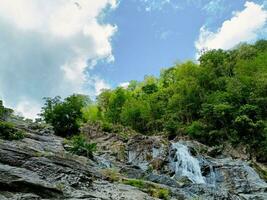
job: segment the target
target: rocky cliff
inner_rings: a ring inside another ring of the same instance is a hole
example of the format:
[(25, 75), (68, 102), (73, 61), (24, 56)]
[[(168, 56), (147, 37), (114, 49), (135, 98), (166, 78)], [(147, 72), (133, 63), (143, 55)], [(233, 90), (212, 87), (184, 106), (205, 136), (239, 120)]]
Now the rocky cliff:
[(159, 136), (152, 136), (148, 137), (136, 134), (129, 137), (124, 137), (120, 134), (102, 132), (89, 126), (83, 130), (88, 139), (92, 140), (98, 144), (98, 149), (93, 159), (71, 154), (67, 151), (68, 147), (64, 139), (54, 135), (50, 127), (32, 127), (26, 123), (19, 125), (26, 133), (24, 139), (15, 141), (0, 140), (0, 200), (13, 199), (74, 199), (124, 200), (175, 199), (234, 199), (267, 199), (267, 184), (250, 165), (247, 161), (232, 158), (230, 154), (213, 149), (196, 142), (178, 139), (171, 141)]

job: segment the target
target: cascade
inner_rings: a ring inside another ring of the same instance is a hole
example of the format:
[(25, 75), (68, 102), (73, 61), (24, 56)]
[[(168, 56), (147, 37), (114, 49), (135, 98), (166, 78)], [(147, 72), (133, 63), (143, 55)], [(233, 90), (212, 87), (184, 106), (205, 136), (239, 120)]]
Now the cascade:
[(174, 158), (171, 158), (171, 163), (175, 172), (175, 176), (180, 177), (185, 176), (187, 177), (194, 183), (202, 184), (205, 183), (205, 178), (202, 176), (201, 171), (200, 165), (198, 160), (190, 154), (190, 153), (187, 146), (178, 142), (176, 143), (172, 143), (172, 149), (176, 151), (175, 154)]

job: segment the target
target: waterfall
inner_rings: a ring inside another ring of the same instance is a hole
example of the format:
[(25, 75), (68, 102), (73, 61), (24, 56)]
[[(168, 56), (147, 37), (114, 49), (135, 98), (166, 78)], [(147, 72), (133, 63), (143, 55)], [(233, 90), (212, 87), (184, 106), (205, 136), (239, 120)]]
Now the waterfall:
[(175, 171), (175, 176), (180, 177), (185, 176), (189, 178), (193, 183), (197, 183), (201, 184), (205, 183), (205, 178), (202, 176), (201, 171), (200, 165), (198, 160), (191, 155), (189, 151), (187, 146), (178, 142), (176, 143), (172, 143), (172, 149), (176, 151), (175, 154), (174, 158), (171, 158), (171, 162), (173, 167)]

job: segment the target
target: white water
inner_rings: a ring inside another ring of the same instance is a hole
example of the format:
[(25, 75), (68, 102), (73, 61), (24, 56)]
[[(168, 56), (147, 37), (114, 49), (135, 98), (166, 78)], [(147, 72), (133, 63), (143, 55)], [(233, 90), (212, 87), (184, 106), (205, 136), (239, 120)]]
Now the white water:
[(173, 143), (171, 148), (176, 150), (176, 158), (172, 160), (172, 164), (175, 170), (175, 175), (179, 177), (185, 176), (189, 178), (192, 182), (201, 184), (205, 183), (205, 178), (202, 176), (201, 171), (200, 165), (198, 160), (191, 155), (187, 147), (187, 146), (184, 145), (178, 142), (179, 143)]

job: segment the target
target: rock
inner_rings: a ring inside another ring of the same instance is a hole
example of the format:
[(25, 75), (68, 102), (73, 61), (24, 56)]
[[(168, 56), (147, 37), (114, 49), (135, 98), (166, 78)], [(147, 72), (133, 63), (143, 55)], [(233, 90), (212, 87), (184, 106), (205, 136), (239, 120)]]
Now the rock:
[(138, 166), (143, 170), (147, 170), (149, 169), (149, 165), (153, 166), (154, 164), (156, 170), (160, 170), (162, 166), (161, 164), (165, 162), (166, 159), (168, 159), (168, 147), (169, 143), (164, 138), (156, 136), (148, 137), (139, 135), (130, 139), (128, 143), (127, 142), (128, 162), (134, 165)]
[[(64, 139), (53, 135), (51, 127), (44, 125), (29, 124), (25, 122), (17, 122), (20, 128), (27, 132), (24, 139), (16, 141), (10, 141), (0, 140), (0, 200), (23, 200), (63, 199), (75, 200), (79, 199), (94, 200), (154, 200), (149, 190), (124, 184), (123, 180), (131, 178), (149, 185), (154, 185), (158, 186), (152, 189), (157, 191), (163, 188), (169, 191), (169, 200), (188, 200), (195, 199), (216, 200), (225, 199), (234, 200), (267, 199), (267, 189), (266, 182), (244, 161), (233, 159), (221, 149), (213, 149), (194, 141), (179, 141), (188, 148), (183, 149), (172, 149), (169, 141), (163, 137), (157, 136), (146, 136), (135, 134), (126, 138), (117, 133), (106, 133), (96, 127), (91, 129), (87, 127), (88, 140), (98, 143), (98, 150), (94, 155), (94, 160), (71, 154), (64, 147)], [(190, 180), (183, 171), (177, 171), (175, 167), (191, 171), (196, 164), (200, 170), (198, 174), (205, 180), (198, 184)], [(188, 161), (188, 157), (195, 162), (188, 165), (184, 162), (175, 162), (180, 159)], [(176, 156), (183, 153), (186, 149), (187, 156)], [(179, 163), (186, 166), (181, 167)], [(259, 168), (265, 170), (264, 166)]]
[(254, 193), (256, 197), (257, 196), (261, 193), (265, 193), (265, 195), (263, 195), (263, 199), (267, 199), (267, 185), (265, 181), (263, 181), (255, 171), (243, 161), (237, 161), (229, 159), (223, 159), (219, 160), (216, 160), (216, 162), (214, 166), (216, 175), (217, 176), (216, 180), (216, 184), (218, 184), (218, 187), (221, 187), (238, 194), (250, 194)]
[(146, 175), (145, 174), (144, 179), (148, 180), (152, 182), (158, 183), (164, 185), (165, 185), (176, 188), (181, 186), (180, 185), (175, 179), (173, 179), (166, 175), (159, 175), (151, 173), (150, 173)]
[(156, 199), (141, 191), (134, 187), (127, 185), (116, 183), (111, 184), (111, 183), (104, 181), (95, 181), (93, 185), (90, 189), (91, 193), (93, 194), (100, 199), (113, 200), (152, 200)]
[(0, 165), (0, 186), (1, 190), (14, 192), (33, 193), (39, 195), (40, 197), (47, 198), (59, 198), (63, 196), (63, 192), (56, 188), (56, 186), (42, 180), (41, 180), (37, 174), (31, 171), (24, 169), (1, 164)]
[(139, 168), (135, 168), (132, 166), (125, 166), (121, 168), (120, 171), (121, 174), (124, 174), (129, 178), (142, 179), (145, 175), (147, 173)]
[(187, 177), (185, 176), (181, 176), (183, 177), (176, 178), (177, 181), (181, 187), (188, 186), (188, 185), (192, 185), (193, 182)]

